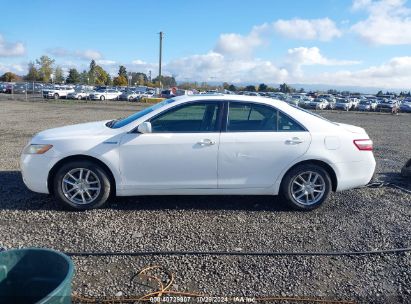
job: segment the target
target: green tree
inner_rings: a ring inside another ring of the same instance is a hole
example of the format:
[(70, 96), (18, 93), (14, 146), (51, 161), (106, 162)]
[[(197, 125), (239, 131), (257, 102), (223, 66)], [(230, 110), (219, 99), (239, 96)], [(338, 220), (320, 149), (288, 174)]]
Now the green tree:
[(88, 83), (91, 84), (95, 84), (96, 82), (96, 68), (97, 66), (95, 60), (93, 60), (95, 59), (91, 60), (89, 67), (88, 76)]
[(85, 84), (89, 84), (89, 73), (85, 70), (83, 70), (79, 77), (80, 79), (79, 78), (80, 83)]
[(57, 83), (63, 83), (64, 81), (64, 77), (62, 68), (59, 66), (57, 66), (54, 71), (54, 82)]
[(254, 92), (256, 91), (256, 87), (252, 85), (248, 85), (243, 89), (246, 91), (250, 92)]
[(149, 82), (148, 78), (146, 74), (141, 72), (132, 72), (128, 74), (131, 76), (131, 84), (134, 85), (145, 85)]
[(22, 78), (17, 75), (11, 72), (7, 72), (5, 73), (0, 77), (0, 81), (9, 82), (13, 82), (18, 81), (22, 80), (20, 79)]
[(122, 64), (119, 68), (118, 76), (121, 76), (126, 78), (127, 80), (127, 73), (126, 69)]
[(37, 59), (36, 62), (39, 66), (39, 74), (41, 81), (45, 82), (49, 82), (53, 71), (53, 65), (55, 61), (56, 60), (52, 59), (45, 55), (44, 55)]
[[(163, 86), (168, 87), (172, 87), (177, 85), (175, 78), (172, 76), (161, 76), (161, 81)], [(155, 83), (159, 82), (159, 78), (158, 76), (151, 81), (154, 83)]]
[(36, 81), (40, 80), (40, 77), (39, 72), (36, 67), (34, 62), (29, 62), (28, 67), (28, 73), (25, 78), (28, 81)]
[(281, 84), (279, 88), (280, 90), (280, 92), (285, 93), (290, 93), (294, 90), (292, 88), (285, 83)]
[(94, 68), (94, 74), (93, 72), (94, 80), (94, 84), (99, 85), (109, 85), (111, 82), (111, 78), (110, 76), (101, 66), (97, 65)]
[(261, 92), (266, 92), (268, 88), (268, 86), (263, 83), (261, 83), (258, 88), (258, 91)]
[(75, 84), (79, 83), (81, 82), (81, 78), (79, 73), (78, 72), (75, 68), (71, 68), (68, 73), (68, 75), (66, 79), (66, 83)]
[(113, 85), (118, 86), (127, 86), (128, 82), (127, 78), (123, 76), (118, 76), (114, 78), (113, 79)]
[(231, 83), (228, 87), (228, 90), (231, 91), (237, 91), (237, 88), (232, 84)]

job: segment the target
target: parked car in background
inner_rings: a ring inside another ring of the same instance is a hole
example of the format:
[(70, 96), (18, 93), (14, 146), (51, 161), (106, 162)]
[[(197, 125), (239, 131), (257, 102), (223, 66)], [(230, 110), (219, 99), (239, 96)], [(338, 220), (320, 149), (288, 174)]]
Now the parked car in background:
[(133, 114), (126, 118), (86, 123), (46, 130), (36, 134), (24, 148), (20, 159), (23, 181), (34, 192), (53, 194), (60, 203), (69, 209), (82, 210), (102, 207), (112, 195), (122, 196), (141, 195), (281, 195), (286, 203), (297, 210), (312, 210), (324, 203), (331, 191), (341, 191), (366, 185), (373, 176), (376, 163), (372, 152), (373, 143), (363, 128), (329, 121), (317, 115), (280, 101), (261, 97), (230, 95), (197, 95), (172, 98)]
[(99, 90), (95, 91), (89, 95), (89, 98), (92, 100), (114, 100), (119, 99), (119, 97), (121, 94), (121, 92), (114, 89), (97, 89)]
[(376, 105), (376, 110), (381, 112), (384, 111), (393, 111), (394, 108), (398, 106), (396, 100), (385, 99)]
[(15, 84), (6, 83), (8, 84), (4, 84), (3, 91), (3, 92), (7, 94), (11, 94), (13, 91), (13, 85)]
[(370, 100), (364, 99), (366, 100), (361, 100), (358, 106), (358, 110), (361, 111), (375, 111), (377, 104), (378, 103), (374, 100)]
[(151, 90), (147, 90), (146, 92), (142, 93), (141, 97), (147, 98), (151, 98), (155, 96), (155, 91)]
[(67, 95), (67, 99), (78, 99), (76, 100), (88, 99), (90, 94), (92, 93), (92, 91), (82, 90), (75, 90), (75, 91), (70, 93)]
[(292, 103), (297, 106), (300, 106), (304, 101), (306, 97), (305, 95), (299, 94), (294, 94), (290, 96), (292, 97), (291, 98), (293, 102)]
[(411, 101), (406, 101), (402, 103), (399, 108), (400, 112), (411, 113)]
[(323, 110), (327, 108), (328, 106), (328, 102), (326, 99), (322, 98), (315, 98), (315, 99), (311, 101), (306, 104), (305, 105), (306, 108), (310, 109)]
[(350, 100), (346, 98), (337, 98), (336, 100), (335, 109), (341, 110), (348, 111), (352, 108), (352, 104), (351, 100)]
[(358, 107), (360, 100), (358, 98), (354, 97), (350, 97), (349, 99), (351, 103), (352, 107), (351, 105), (351, 110), (356, 110)]
[(27, 91), (27, 84), (25, 83), (18, 83), (13, 86), (13, 93), (16, 94), (25, 94)]
[(59, 99), (60, 98), (67, 98), (67, 95), (70, 93), (74, 92), (74, 88), (61, 86), (56, 86), (54, 87), (49, 89), (45, 89), (42, 91), (43, 97), (48, 99), (49, 98)]
[(129, 90), (125, 90), (119, 97), (120, 100), (131, 101), (135, 101), (139, 99), (142, 95), (143, 93), (139, 91)]

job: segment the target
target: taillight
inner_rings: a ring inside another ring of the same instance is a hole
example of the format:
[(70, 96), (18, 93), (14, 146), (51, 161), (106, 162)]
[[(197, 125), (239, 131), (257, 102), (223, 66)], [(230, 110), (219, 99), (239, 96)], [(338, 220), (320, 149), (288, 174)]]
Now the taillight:
[(356, 139), (358, 140), (354, 140), (353, 142), (358, 149), (362, 151), (372, 151), (373, 149), (373, 144), (372, 140), (368, 139)]

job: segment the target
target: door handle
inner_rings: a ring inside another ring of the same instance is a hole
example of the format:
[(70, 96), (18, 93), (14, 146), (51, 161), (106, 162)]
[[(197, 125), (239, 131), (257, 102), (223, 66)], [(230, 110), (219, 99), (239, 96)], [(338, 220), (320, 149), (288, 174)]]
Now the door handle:
[(303, 140), (297, 137), (292, 137), (294, 138), (288, 139), (284, 142), (289, 145), (293, 145), (303, 143)]
[(202, 146), (205, 146), (214, 145), (216, 142), (209, 139), (204, 139), (198, 142), (198, 144)]

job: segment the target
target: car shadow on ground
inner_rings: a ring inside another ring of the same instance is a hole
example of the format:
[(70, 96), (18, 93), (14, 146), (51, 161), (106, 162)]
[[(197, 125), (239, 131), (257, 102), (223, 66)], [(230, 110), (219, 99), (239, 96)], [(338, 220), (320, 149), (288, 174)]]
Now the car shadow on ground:
[[(236, 210), (259, 211), (291, 211), (279, 197), (267, 196), (217, 196), (211, 195), (203, 196), (200, 195), (196, 196), (150, 196), (128, 197), (120, 197), (112, 198), (106, 208), (116, 210), (152, 210), (179, 209), (216, 210)], [(53, 197), (49, 195), (36, 193), (31, 191), (24, 185), (20, 171), (0, 171), (0, 210), (49, 210), (64, 211), (64, 209), (57, 203)]]
[(411, 177), (403, 177), (400, 173), (394, 172), (385, 172), (381, 173), (377, 173), (376, 176), (376, 181), (379, 182), (386, 183), (390, 183), (404, 188), (410, 191), (411, 191)]

